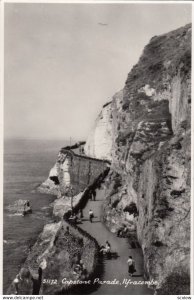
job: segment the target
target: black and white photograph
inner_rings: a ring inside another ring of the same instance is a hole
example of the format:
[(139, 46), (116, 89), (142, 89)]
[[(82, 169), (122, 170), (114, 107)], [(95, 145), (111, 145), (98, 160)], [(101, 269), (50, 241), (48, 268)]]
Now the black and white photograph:
[[(11, 295), (13, 299), (46, 299), (47, 295), (165, 295), (192, 295), (192, 241), (191, 166), (191, 140), (192, 124), (191, 101), (192, 97), (191, 88), (192, 1), (136, 1), (46, 2), (19, 2), (2, 0), (1, 7), (3, 11), (3, 99), (1, 108), (3, 112), (2, 185), (3, 234), (2, 241), (2, 295)], [(18, 298), (22, 295), (36, 295), (37, 298)]]

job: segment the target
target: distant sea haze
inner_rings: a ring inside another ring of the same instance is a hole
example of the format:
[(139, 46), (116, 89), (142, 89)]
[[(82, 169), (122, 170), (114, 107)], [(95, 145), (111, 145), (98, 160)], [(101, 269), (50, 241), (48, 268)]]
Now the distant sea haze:
[[(3, 238), (4, 242), (3, 247), (3, 291), (5, 294), (8, 287), (19, 271), (22, 264), (26, 258), (29, 251), (29, 247), (34, 244), (35, 240), (45, 224), (49, 222), (51, 213), (51, 209), (49, 205), (54, 199), (53, 196), (41, 194), (36, 192), (36, 187), (48, 177), (48, 174), (55, 161), (59, 150), (63, 147), (67, 145), (68, 141), (56, 140), (26, 139), (6, 139), (4, 143), (4, 200), (3, 204), (4, 208)], [(7, 207), (19, 199), (30, 200), (33, 213), (24, 217), (10, 212)]]

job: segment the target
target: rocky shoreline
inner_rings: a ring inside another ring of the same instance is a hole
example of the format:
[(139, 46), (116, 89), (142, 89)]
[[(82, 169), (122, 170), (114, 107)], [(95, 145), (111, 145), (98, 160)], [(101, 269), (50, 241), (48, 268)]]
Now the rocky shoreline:
[[(72, 224), (62, 219), (62, 221), (46, 224), (33, 247), (32, 247), (28, 256), (20, 271), (19, 294), (28, 295), (34, 294), (38, 284), (40, 284), (38, 294), (54, 294), (62, 292), (63, 293), (69, 292), (71, 285), (66, 285), (62, 283), (63, 278), (70, 280), (77, 280), (77, 274), (73, 270), (74, 264), (80, 259), (82, 260), (87, 270), (87, 278), (90, 278), (96, 266), (96, 262), (98, 258), (98, 244), (93, 238), (86, 234), (76, 226), (72, 226)], [(39, 283), (39, 272), (38, 274), (39, 267), (42, 263), (46, 264), (45, 270), (43, 269), (41, 283)], [(15, 292), (14, 284), (12, 283), (6, 294), (14, 294)], [(52, 207), (55, 213), (55, 203)], [(69, 226), (69, 232), (66, 231)], [(58, 213), (57, 216), (59, 218)]]
[[(82, 229), (68, 221), (67, 217), (72, 209), (77, 214), (79, 210), (84, 208), (90, 198), (90, 194), (92, 189), (101, 183), (101, 182), (107, 174), (109, 169), (105, 169), (84, 191), (72, 197), (65, 195), (55, 200), (52, 205), (53, 209), (53, 222), (45, 225), (35, 244), (31, 247), (30, 252), (19, 273), (19, 285), (18, 283), (19, 294), (23, 295), (40, 294), (44, 295), (55, 294), (64, 294), (89, 293), (93, 288), (91, 284), (87, 284), (87, 288), (82, 284), (73, 284), (77, 280), (83, 280), (92, 281), (93, 275), (101, 277), (103, 265), (99, 262), (99, 245), (95, 239)], [(81, 259), (86, 269), (86, 275), (80, 275), (74, 270), (76, 265)], [(8, 294), (15, 294), (14, 280), (6, 293)], [(55, 194), (57, 186), (49, 187), (49, 194)], [(44, 184), (38, 187), (38, 191), (44, 192)], [(41, 278), (40, 275), (40, 267), (41, 269)]]

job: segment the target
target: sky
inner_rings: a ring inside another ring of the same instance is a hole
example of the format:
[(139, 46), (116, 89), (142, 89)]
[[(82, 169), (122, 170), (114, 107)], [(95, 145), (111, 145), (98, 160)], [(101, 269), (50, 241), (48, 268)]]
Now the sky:
[(4, 83), (4, 134), (5, 138), (67, 139), (71, 138), (77, 140), (86, 139), (104, 103), (110, 101), (113, 95), (124, 87), (127, 75), (134, 64), (136, 64), (145, 46), (153, 36), (163, 34), (180, 27), (191, 22), (191, 4), (117, 4), (47, 4), (40, 4), (5, 3), (5, 21), (4, 64), (5, 68)]

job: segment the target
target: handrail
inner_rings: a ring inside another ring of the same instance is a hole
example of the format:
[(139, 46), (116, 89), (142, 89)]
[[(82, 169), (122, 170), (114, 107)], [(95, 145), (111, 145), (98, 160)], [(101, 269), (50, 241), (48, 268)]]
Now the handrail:
[(87, 159), (93, 160), (96, 161), (103, 162), (109, 164), (111, 164), (111, 161), (106, 159), (101, 159), (85, 155), (75, 153), (70, 146), (65, 146), (67, 147), (61, 148), (59, 152), (64, 153), (62, 154), (66, 153), (70, 153), (73, 156), (82, 158)]
[(100, 159), (88, 156), (84, 155), (82, 155), (74, 153), (74, 156), (83, 158), (97, 161), (109, 164), (111, 164), (111, 161), (110, 161), (106, 159)]

